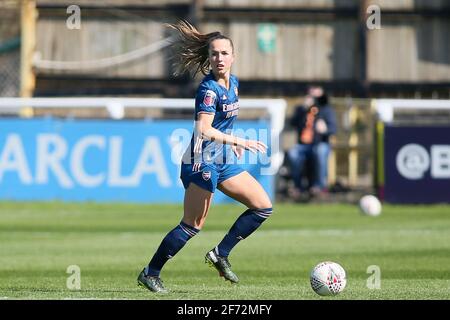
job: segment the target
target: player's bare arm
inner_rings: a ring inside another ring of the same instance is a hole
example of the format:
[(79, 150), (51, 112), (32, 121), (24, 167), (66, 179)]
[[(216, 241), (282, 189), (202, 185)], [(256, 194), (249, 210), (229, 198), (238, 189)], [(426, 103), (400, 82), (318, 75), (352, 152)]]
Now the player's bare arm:
[(235, 136), (223, 133), (220, 131), (212, 127), (212, 123), (214, 118), (214, 114), (203, 113), (198, 114), (198, 120), (196, 126), (197, 133), (205, 139), (242, 148), (250, 151), (254, 153), (260, 152), (265, 154), (267, 150), (267, 145), (260, 141), (254, 140), (249, 140), (245, 139)]

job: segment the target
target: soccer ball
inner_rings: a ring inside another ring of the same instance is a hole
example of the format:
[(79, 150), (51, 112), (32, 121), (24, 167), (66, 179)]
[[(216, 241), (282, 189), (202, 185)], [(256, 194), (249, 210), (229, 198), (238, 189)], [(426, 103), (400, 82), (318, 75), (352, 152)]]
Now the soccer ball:
[(334, 262), (329, 261), (325, 261), (320, 263), (313, 268), (310, 275), (310, 281), (312, 289), (318, 294), (322, 296), (333, 296), (338, 294), (343, 291), (346, 285), (346, 273), (344, 269), (338, 264)]
[(361, 198), (359, 202), (359, 206), (363, 214), (370, 216), (377, 216), (381, 214), (382, 208), (381, 202), (378, 199), (378, 198), (372, 195), (366, 195)]

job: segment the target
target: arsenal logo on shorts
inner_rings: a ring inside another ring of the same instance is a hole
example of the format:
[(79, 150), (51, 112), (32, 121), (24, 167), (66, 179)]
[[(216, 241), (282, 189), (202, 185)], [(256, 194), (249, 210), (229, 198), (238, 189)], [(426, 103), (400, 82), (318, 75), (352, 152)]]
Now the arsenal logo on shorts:
[(209, 171), (203, 171), (202, 174), (202, 178), (206, 181), (208, 181), (211, 177), (211, 172)]
[(216, 94), (211, 90), (207, 90), (204, 97), (203, 103), (207, 106), (213, 106), (215, 102), (216, 96)]

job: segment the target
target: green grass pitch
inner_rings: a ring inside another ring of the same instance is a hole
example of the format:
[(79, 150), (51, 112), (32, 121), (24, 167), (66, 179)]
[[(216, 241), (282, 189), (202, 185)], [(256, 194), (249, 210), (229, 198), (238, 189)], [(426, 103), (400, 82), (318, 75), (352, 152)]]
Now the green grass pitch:
[[(154, 205), (75, 203), (24, 203), (0, 202), (0, 299), (258, 299), (291, 300), (314, 299), (450, 299), (450, 206), (401, 206), (385, 205), (381, 217), (363, 217), (356, 206), (345, 204), (274, 205), (274, 215), (255, 233), (236, 246), (229, 259), (241, 281), (237, 286), (226, 282), (204, 263), (204, 254), (221, 240), (225, 233), (244, 208), (237, 205), (213, 205), (203, 230), (187, 244), (179, 254), (167, 263), (161, 275), (170, 293), (166, 295), (156, 295), (137, 286), (136, 277), (156, 249), (164, 235), (181, 220), (182, 207), (177, 205)], [(309, 272), (317, 263), (329, 260), (337, 262), (347, 271), (347, 286), (340, 295), (333, 297), (320, 297), (312, 291), (309, 282)], [(80, 267), (81, 290), (71, 290), (66, 285), (72, 274), (66, 271), (71, 264)], [(375, 288), (370, 266), (378, 266), (380, 270), (380, 289)]]

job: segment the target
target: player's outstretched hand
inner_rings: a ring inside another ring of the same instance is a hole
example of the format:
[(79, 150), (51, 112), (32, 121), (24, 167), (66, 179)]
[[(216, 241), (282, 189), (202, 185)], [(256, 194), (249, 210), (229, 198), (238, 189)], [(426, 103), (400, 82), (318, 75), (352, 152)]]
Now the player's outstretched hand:
[(240, 159), (245, 151), (246, 150), (242, 147), (238, 146), (232, 146), (232, 149), (237, 158)]
[(245, 150), (248, 150), (254, 153), (260, 152), (264, 154), (267, 152), (267, 144), (266, 146), (263, 142), (255, 140), (246, 140), (245, 146)]

